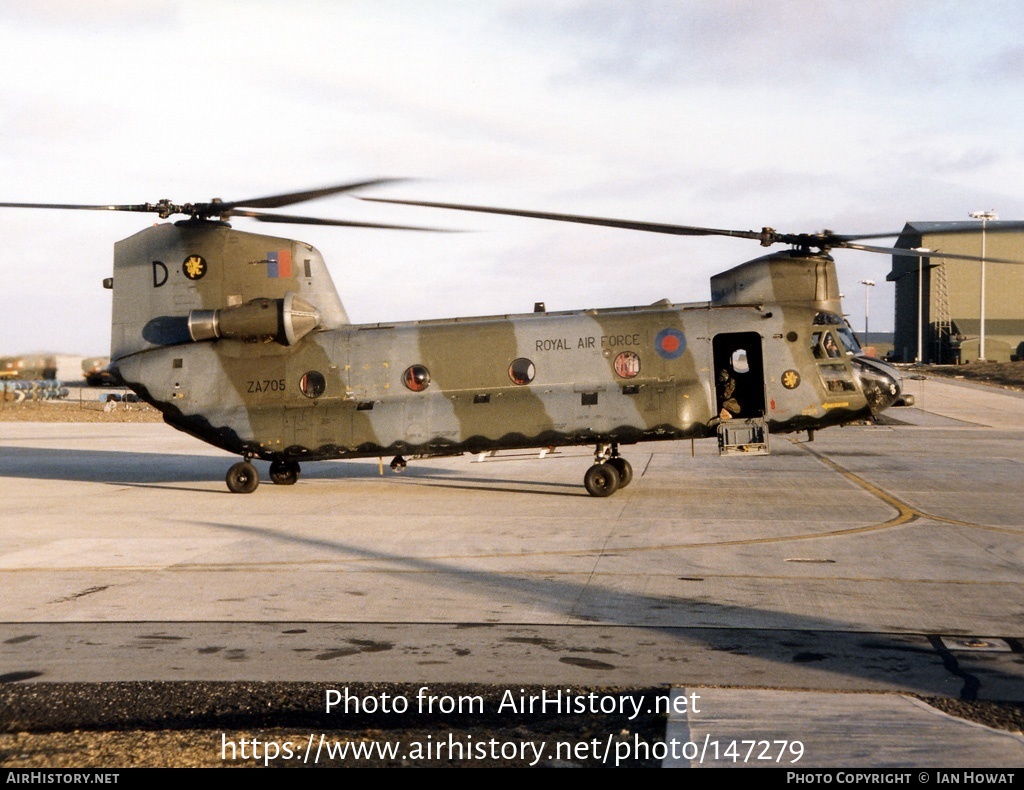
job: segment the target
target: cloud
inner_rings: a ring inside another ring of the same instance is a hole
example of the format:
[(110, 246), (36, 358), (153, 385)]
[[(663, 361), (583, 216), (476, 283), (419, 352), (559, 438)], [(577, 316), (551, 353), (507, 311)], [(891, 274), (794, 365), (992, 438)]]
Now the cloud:
[(165, 29), (180, 16), (180, 5), (149, 0), (105, 0), (99, 3), (83, 2), (79, 0), (34, 0), (29, 3), (6, 3), (0, 6), (0, 25), (18, 25), (50, 31), (57, 30), (73, 30), (83, 34), (105, 30), (118, 30), (124, 33), (139, 33), (148, 29)]
[[(751, 0), (720, 0), (711, 4), (673, 0), (638, 0), (627, 5), (611, 0), (520, 4), (507, 12), (511, 20), (524, 28), (569, 41), (577, 62), (564, 78), (600, 81), (626, 81), (645, 91), (697, 84), (755, 89), (770, 87), (783, 94), (812, 87), (831, 91), (843, 86), (871, 84), (885, 92), (897, 91), (908, 85), (936, 85), (955, 76), (978, 79), (987, 71), (986, 60), (1017, 64), (1020, 51), (1008, 29), (1021, 22), (1021, 11), (1008, 2), (981, 7), (913, 0), (898, 3), (870, 0), (851, 3), (834, 0), (784, 0), (768, 3)], [(989, 35), (984, 37), (985, 48), (964, 45), (964, 29), (978, 30), (980, 13), (990, 15)], [(1005, 55), (991, 55), (1005, 47)]]

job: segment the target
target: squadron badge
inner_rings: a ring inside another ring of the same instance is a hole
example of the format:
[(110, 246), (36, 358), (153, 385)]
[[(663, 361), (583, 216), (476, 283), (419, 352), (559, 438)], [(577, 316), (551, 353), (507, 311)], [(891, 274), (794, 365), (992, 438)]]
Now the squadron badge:
[(194, 281), (202, 278), (207, 272), (207, 264), (204, 258), (198, 255), (190, 255), (184, 262), (182, 267), (184, 275), (189, 279)]

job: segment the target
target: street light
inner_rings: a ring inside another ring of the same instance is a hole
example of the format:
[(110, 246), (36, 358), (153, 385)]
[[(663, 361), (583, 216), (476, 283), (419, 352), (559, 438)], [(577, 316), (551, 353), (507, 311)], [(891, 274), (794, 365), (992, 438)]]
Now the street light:
[(865, 344), (869, 344), (868, 334), (869, 330), (869, 288), (875, 286), (876, 284), (874, 280), (861, 280), (859, 283), (865, 285), (865, 321), (864, 340)]
[(969, 217), (982, 220), (982, 247), (981, 260), (980, 299), (980, 332), (978, 361), (985, 361), (985, 323), (986, 273), (986, 224), (988, 220), (997, 220), (998, 217), (993, 210), (970, 212)]

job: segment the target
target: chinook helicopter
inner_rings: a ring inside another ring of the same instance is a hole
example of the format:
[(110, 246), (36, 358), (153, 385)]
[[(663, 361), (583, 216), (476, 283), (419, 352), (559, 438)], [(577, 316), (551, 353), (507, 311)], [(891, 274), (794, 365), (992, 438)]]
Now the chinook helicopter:
[(582, 482), (592, 496), (605, 497), (630, 484), (634, 472), (620, 449), (637, 442), (717, 437), (722, 454), (767, 454), (770, 434), (817, 430), (877, 416), (902, 396), (898, 370), (863, 354), (843, 315), (832, 247), (893, 254), (893, 249), (856, 244), (854, 240), (898, 235), (780, 234), (771, 229), (737, 231), (449, 204), (363, 198), (380, 202), (513, 215), (679, 235), (727, 235), (791, 247), (750, 261), (712, 277), (710, 302), (548, 312), (539, 303), (533, 313), (360, 325), (351, 324), (320, 253), (307, 242), (234, 230), (227, 220), (244, 217), (268, 223), (425, 230), (435, 229), (278, 214), (267, 210), (390, 182), (380, 179), (248, 200), (115, 205), (0, 203), (0, 207), (152, 212), (164, 219), (183, 214), (186, 219), (157, 224), (114, 244), (113, 276), (103, 282), (112, 291), (111, 370), (176, 428), (242, 458), (226, 472), (227, 488), (234, 493), (252, 493), (261, 480), (252, 460), (269, 461), (269, 478), (277, 485), (295, 484), (304, 461), (394, 456), (391, 468), (401, 472), (410, 457), (588, 445), (596, 450)]

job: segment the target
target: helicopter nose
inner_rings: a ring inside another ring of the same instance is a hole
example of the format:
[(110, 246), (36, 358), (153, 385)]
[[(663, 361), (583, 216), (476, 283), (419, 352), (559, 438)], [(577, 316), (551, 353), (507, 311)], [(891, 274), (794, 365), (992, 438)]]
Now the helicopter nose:
[(876, 415), (889, 408), (902, 396), (902, 380), (898, 371), (893, 367), (876, 359), (863, 356), (857, 356), (852, 359), (853, 366), (861, 383), (861, 387), (872, 413)]

